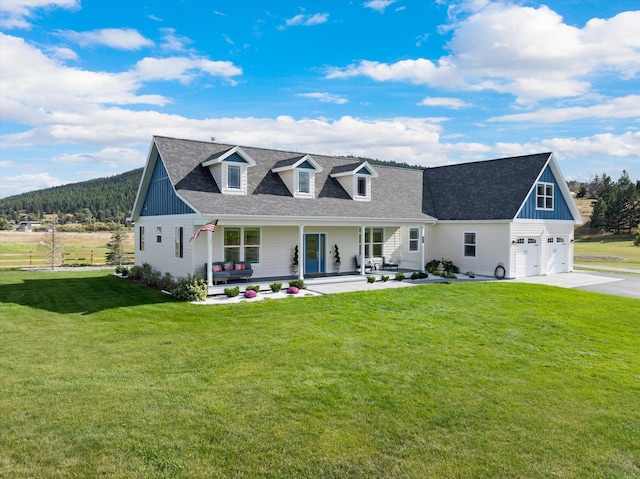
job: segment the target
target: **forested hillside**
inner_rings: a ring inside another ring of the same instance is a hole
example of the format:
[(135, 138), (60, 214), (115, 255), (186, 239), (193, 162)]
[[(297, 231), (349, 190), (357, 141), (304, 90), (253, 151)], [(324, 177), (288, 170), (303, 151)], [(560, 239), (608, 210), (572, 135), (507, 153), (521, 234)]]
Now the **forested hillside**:
[(9, 222), (18, 222), (23, 219), (40, 220), (44, 214), (57, 214), (60, 222), (82, 222), (92, 221), (124, 223), (126, 217), (130, 215), (143, 169), (139, 168), (122, 174), (35, 191), (0, 199), (0, 217)]

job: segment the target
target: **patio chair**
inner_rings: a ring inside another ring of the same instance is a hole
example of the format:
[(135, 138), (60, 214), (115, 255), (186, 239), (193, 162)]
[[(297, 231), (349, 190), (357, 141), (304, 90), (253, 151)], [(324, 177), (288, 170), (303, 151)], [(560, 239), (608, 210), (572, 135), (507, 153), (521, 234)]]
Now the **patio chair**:
[[(375, 266), (370, 260), (365, 263), (364, 268), (366, 273), (368, 269), (370, 271), (375, 268)], [(360, 259), (358, 255), (357, 255), (355, 256), (354, 256), (356, 267), (356, 271), (361, 271), (361, 268), (359, 260)]]
[(382, 258), (383, 261), (382, 266), (383, 271), (385, 269), (390, 271), (393, 270), (398, 270), (398, 265), (397, 263), (389, 262), (386, 261), (386, 257), (384, 255)]

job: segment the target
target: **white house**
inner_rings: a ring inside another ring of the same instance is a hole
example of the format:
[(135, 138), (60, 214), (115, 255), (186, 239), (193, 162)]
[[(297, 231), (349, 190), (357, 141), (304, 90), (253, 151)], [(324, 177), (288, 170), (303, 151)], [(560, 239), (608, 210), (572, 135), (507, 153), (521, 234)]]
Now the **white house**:
[[(425, 169), (381, 166), (355, 159), (155, 136), (150, 149), (132, 213), (136, 228), (136, 264), (148, 263), (159, 271), (171, 273), (175, 277), (197, 274), (210, 275), (212, 261), (249, 261), (256, 279), (291, 275), (294, 250), (298, 249), (298, 277), (356, 270), (356, 258), (361, 265), (368, 261), (397, 263), (401, 269), (422, 270), (430, 259), (449, 259), (463, 270), (482, 275), (493, 275), (500, 264), (507, 278), (572, 271), (573, 227), (583, 222), (552, 153), (548, 153)], [(216, 231), (188, 240), (199, 228), (213, 220), (218, 220)], [(336, 245), (342, 262), (335, 265)]]

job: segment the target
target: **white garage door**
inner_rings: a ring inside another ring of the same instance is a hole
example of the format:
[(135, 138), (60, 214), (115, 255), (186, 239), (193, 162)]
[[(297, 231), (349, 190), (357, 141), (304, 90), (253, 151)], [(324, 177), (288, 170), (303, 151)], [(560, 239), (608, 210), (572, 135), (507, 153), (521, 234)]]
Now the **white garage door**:
[(538, 275), (538, 239), (534, 237), (518, 237), (516, 240), (516, 277), (534, 276)]
[(566, 245), (565, 238), (561, 237), (549, 237), (547, 240), (547, 249), (546, 253), (547, 259), (546, 270), (547, 274), (561, 273), (566, 271), (567, 250)]

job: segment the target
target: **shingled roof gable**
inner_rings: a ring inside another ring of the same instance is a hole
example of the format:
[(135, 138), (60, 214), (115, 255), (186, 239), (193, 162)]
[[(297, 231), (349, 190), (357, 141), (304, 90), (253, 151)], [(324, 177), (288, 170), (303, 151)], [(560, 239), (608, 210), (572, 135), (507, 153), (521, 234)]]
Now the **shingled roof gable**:
[(424, 212), (441, 220), (510, 220), (514, 218), (552, 154), (547, 152), (538, 154), (437, 167), (424, 170), (424, 183), (423, 198)]
[(277, 165), (281, 166), (291, 159), (304, 157), (305, 153), (291, 152), (241, 146), (242, 150), (257, 162), (250, 172), (246, 196), (230, 196), (221, 194), (207, 169), (200, 165), (205, 159), (214, 157), (234, 146), (210, 142), (187, 140), (164, 137), (154, 137), (155, 144), (179, 196), (203, 215), (302, 216), (332, 218), (386, 218), (390, 220), (406, 219), (422, 221), (434, 220), (422, 212), (422, 174), (420, 170), (390, 167), (377, 167), (379, 177), (376, 181), (374, 201), (365, 203), (351, 200), (337, 181), (329, 175), (336, 167), (353, 164), (353, 158), (344, 158), (312, 154), (313, 159), (322, 167), (322, 171), (316, 173), (317, 197), (312, 201), (293, 197), (277, 173), (270, 171)]

